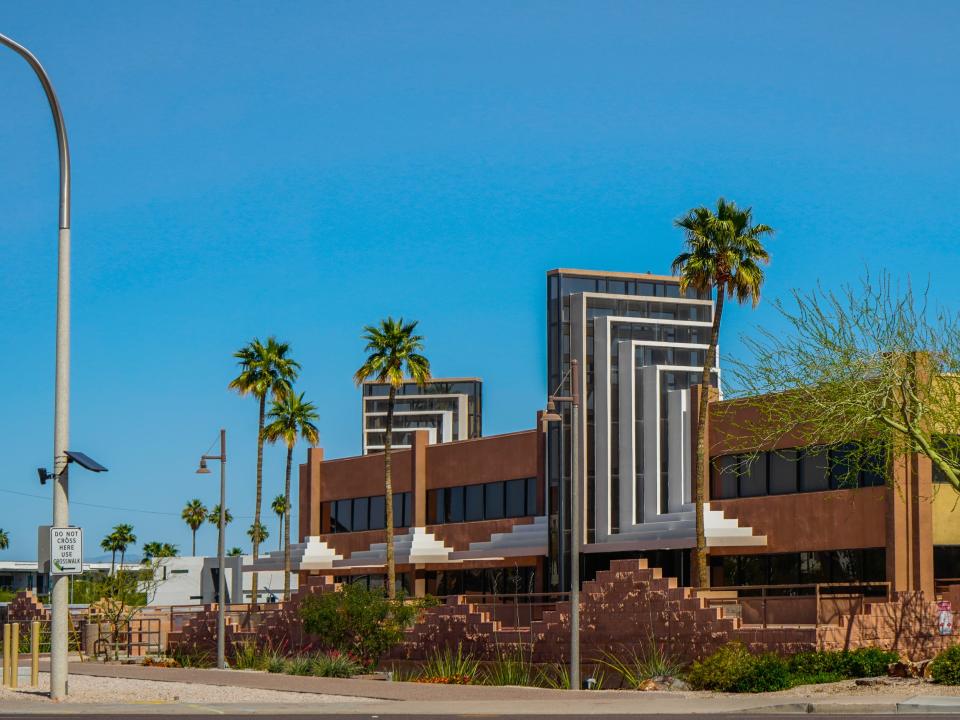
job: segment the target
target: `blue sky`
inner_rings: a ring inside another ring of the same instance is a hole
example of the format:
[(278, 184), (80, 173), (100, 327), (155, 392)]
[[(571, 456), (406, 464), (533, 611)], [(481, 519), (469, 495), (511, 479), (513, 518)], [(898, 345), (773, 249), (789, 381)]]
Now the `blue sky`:
[[(238, 517), (227, 542), (244, 546), (253, 506), (256, 405), (225, 390), (235, 368), (231, 353), (252, 337), (274, 334), (290, 342), (303, 367), (299, 388), (320, 407), (321, 442), (331, 457), (359, 452), (359, 399), (350, 377), (362, 359), (361, 326), (389, 314), (419, 319), (435, 374), (484, 377), (486, 434), (529, 428), (545, 394), (544, 273), (555, 266), (665, 273), (682, 240), (671, 221), (688, 208), (726, 195), (778, 229), (763, 303), (758, 310), (730, 310), (721, 343), (728, 353), (753, 324), (776, 322), (769, 300), (818, 279), (830, 288), (868, 266), (931, 282), (936, 300), (955, 306), (959, 232), (954, 217), (960, 196), (956, 32), (960, 5), (951, 2), (503, 3), (5, 3), (0, 13), (0, 30), (34, 49), (53, 77), (67, 118), (74, 163), (73, 399), (71, 444), (110, 466), (108, 475), (72, 474), (72, 521), (86, 527), (88, 550), (117, 521), (133, 522), (141, 540), (166, 540), (189, 551), (189, 532), (177, 515), (188, 498), (216, 501), (216, 478), (192, 473), (220, 426), (228, 428), (230, 507)], [(56, 158), (48, 108), (27, 65), (6, 50), (0, 56), (0, 326), (4, 337), (0, 376), (7, 378), (0, 407), (0, 525), (12, 534), (6, 559), (34, 557), (36, 525), (49, 520), (49, 487), (39, 487), (34, 470), (51, 456), (56, 216)], [(282, 491), (283, 451), (266, 452), (265, 496)], [(214, 551), (214, 529), (202, 529), (198, 550)]]

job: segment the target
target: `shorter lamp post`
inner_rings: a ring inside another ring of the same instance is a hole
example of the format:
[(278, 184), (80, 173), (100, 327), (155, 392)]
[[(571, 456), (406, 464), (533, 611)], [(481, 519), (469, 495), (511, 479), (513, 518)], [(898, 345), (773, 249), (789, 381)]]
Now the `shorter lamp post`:
[(225, 520), (226, 505), (225, 496), (226, 468), (226, 430), (220, 429), (220, 455), (202, 455), (196, 474), (210, 474), (206, 460), (218, 460), (220, 464), (220, 497), (218, 526), (219, 530), (218, 549), (218, 589), (217, 604), (218, 608), (217, 625), (217, 666), (220, 670), (225, 668), (225, 611), (224, 600), (226, 595), (225, 588)]
[(569, 372), (571, 393), (568, 397), (555, 394), (549, 396), (546, 411), (540, 418), (544, 428), (549, 421), (562, 421), (562, 416), (556, 412), (556, 402), (569, 402), (571, 406), (571, 486), (570, 501), (571, 529), (570, 552), (571, 556), (570, 587), (571, 620), (570, 653), (570, 689), (580, 689), (580, 613), (579, 600), (580, 582), (579, 561), (581, 537), (580, 524), (580, 477), (578, 453), (580, 438), (579, 412), (580, 400), (580, 380), (577, 359), (571, 359)]

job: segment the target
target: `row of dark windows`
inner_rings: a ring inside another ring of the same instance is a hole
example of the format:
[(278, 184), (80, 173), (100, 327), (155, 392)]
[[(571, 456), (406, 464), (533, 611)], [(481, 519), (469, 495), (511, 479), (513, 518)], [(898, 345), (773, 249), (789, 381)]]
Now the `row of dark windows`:
[(712, 586), (775, 585), (857, 582), (881, 582), (886, 579), (885, 548), (871, 548), (761, 555), (715, 556), (710, 558)]
[(437, 524), (521, 517), (537, 514), (536, 499), (536, 478), (519, 479), (437, 489), (428, 491), (427, 496), (427, 522)]
[[(384, 529), (386, 525), (386, 512), (385, 495), (328, 501), (322, 504), (322, 517), (329, 517), (330, 532), (335, 533)], [(394, 528), (409, 527), (414, 521), (412, 503), (412, 493), (408, 492), (393, 493)]]
[[(414, 382), (404, 382), (397, 390), (396, 395), (400, 396), (408, 394), (412, 395), (435, 394), (464, 394), (479, 397), (481, 390), (481, 383), (472, 381), (460, 382), (428, 381), (422, 387)], [(385, 397), (389, 395), (389, 383), (365, 383), (362, 387), (363, 395), (367, 397), (381, 396)]]
[(714, 458), (711, 464), (711, 497), (718, 499), (750, 497), (862, 487), (882, 486), (887, 481), (880, 469), (885, 466), (885, 458), (850, 443), (839, 445), (786, 449), (737, 455), (725, 455)]

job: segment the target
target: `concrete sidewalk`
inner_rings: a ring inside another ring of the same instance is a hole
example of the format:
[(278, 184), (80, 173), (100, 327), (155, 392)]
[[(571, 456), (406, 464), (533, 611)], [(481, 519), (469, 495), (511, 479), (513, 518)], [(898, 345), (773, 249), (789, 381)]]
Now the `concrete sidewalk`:
[[(518, 687), (454, 686), (362, 679), (315, 678), (247, 671), (178, 668), (174, 669), (72, 662), (69, 672), (80, 675), (219, 686), (239, 688), (236, 703), (209, 705), (190, 703), (130, 704), (59, 704), (31, 701), (4, 702), (1, 714), (87, 714), (93, 712), (108, 714), (198, 714), (247, 713), (272, 715), (327, 714), (386, 715), (448, 715), (452, 714), (549, 715), (745, 714), (782, 713), (870, 714), (935, 713), (960, 715), (960, 697), (892, 694), (862, 695), (786, 695), (779, 693), (752, 695), (731, 695), (688, 692), (568, 691)], [(342, 696), (343, 702), (287, 704), (244, 704), (242, 689), (253, 689)]]

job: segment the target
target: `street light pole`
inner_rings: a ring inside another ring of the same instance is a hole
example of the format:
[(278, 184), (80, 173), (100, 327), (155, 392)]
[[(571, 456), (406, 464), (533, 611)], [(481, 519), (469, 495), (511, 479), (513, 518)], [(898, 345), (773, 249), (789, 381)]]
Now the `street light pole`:
[(220, 455), (202, 455), (199, 468), (197, 472), (202, 474), (209, 473), (205, 460), (218, 460), (220, 464), (220, 497), (218, 527), (218, 588), (217, 605), (218, 609), (217, 622), (217, 666), (220, 670), (225, 668), (225, 605), (224, 600), (226, 596), (225, 585), (225, 525), (226, 503), (225, 495), (226, 483), (226, 429), (220, 429)]
[(570, 551), (571, 558), (570, 579), (571, 631), (570, 640), (570, 666), (569, 673), (571, 689), (580, 689), (580, 564), (581, 523), (580, 504), (581, 475), (579, 465), (580, 426), (579, 422), (580, 388), (579, 364), (577, 359), (571, 359), (569, 371), (571, 394), (567, 396), (552, 395), (548, 397), (548, 411), (541, 417), (544, 422), (562, 420), (561, 416), (555, 412), (554, 407), (556, 402), (569, 402), (571, 406), (571, 485), (570, 502), (571, 528)]
[[(16, 52), (31, 66), (40, 81), (51, 109), (58, 143), (60, 176), (59, 181), (59, 230), (55, 378), (53, 518), (53, 527), (67, 526), (69, 521), (67, 450), (69, 437), (70, 323), (70, 157), (65, 124), (57, 97), (49, 77), (38, 60), (30, 51), (10, 38), (0, 34), (0, 43)], [(62, 700), (68, 693), (67, 637), (69, 575), (52, 575), (51, 656), (50, 695), (53, 700)]]

